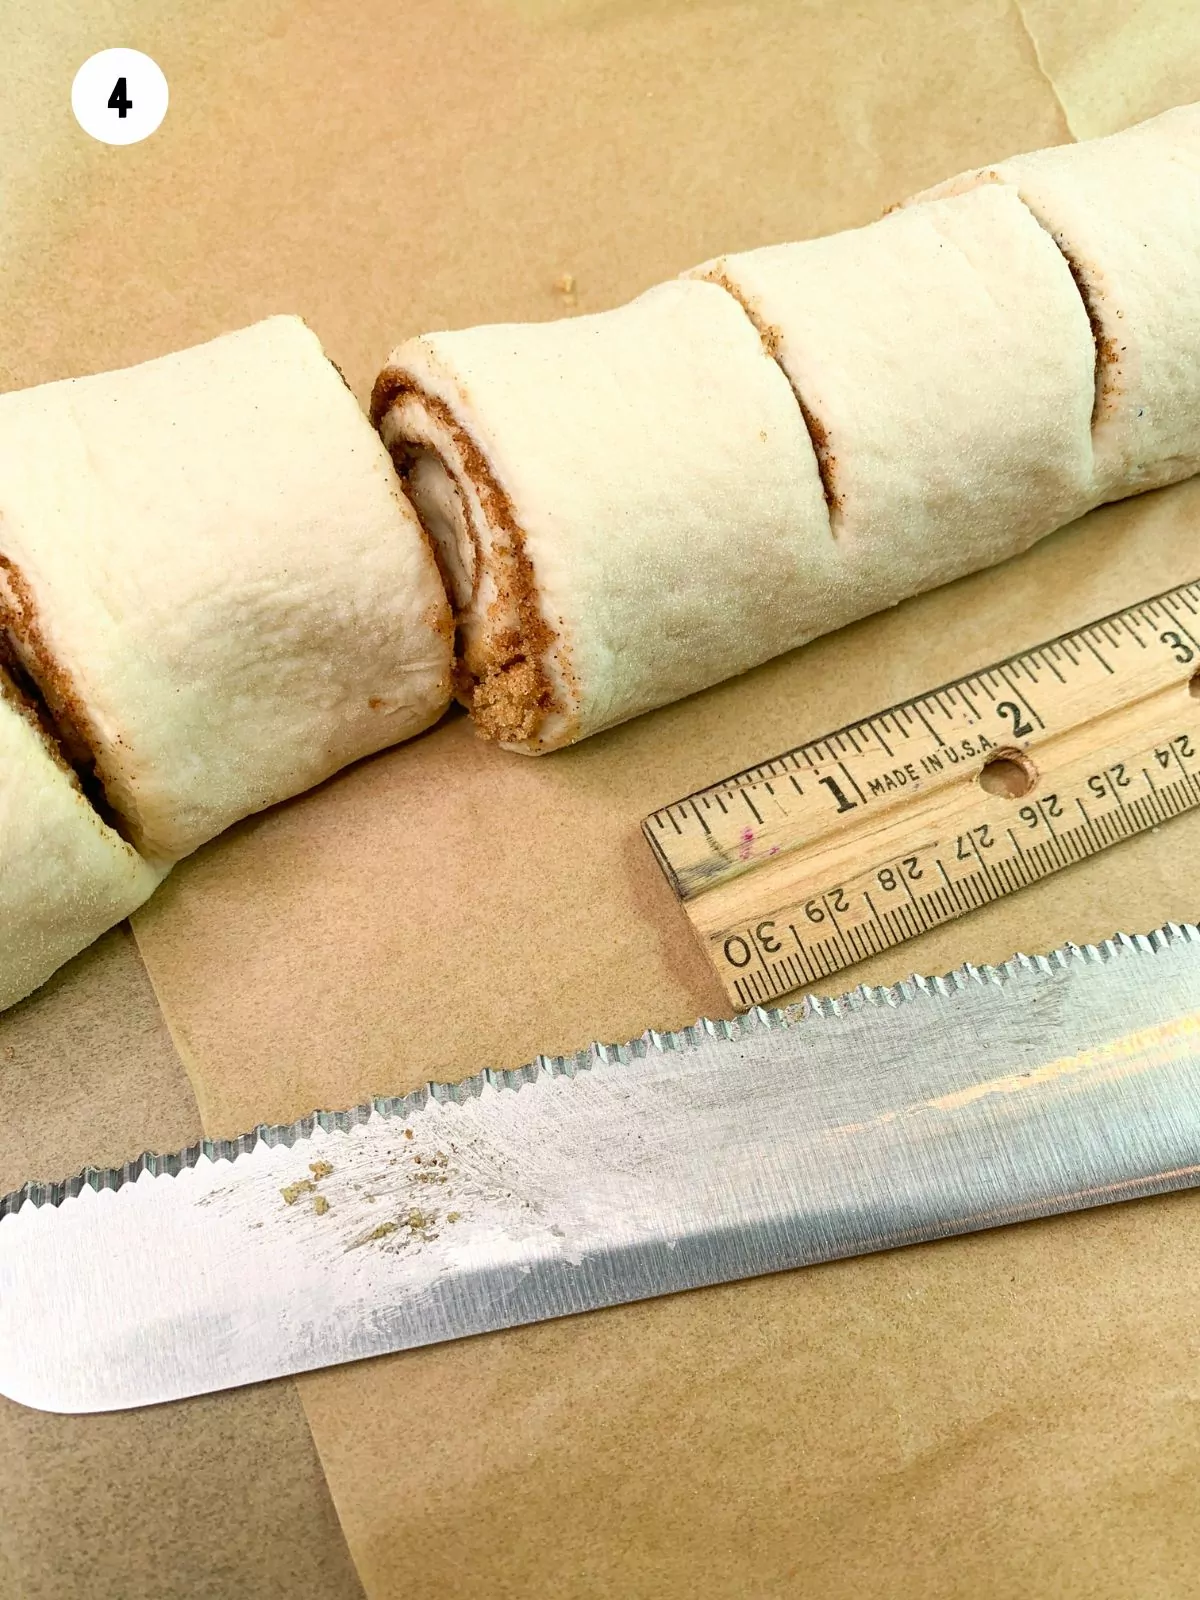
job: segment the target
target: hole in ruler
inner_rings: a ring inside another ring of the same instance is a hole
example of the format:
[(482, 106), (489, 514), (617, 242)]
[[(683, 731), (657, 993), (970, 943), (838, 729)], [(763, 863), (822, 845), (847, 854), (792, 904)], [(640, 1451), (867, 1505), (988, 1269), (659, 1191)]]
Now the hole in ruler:
[(1189, 692), (1192, 697), (1200, 699), (1200, 669), (1189, 679), (1188, 687)]
[[(1031, 760), (1023, 752), (1016, 750), (1002, 750), (990, 757), (981, 770), (979, 780), (981, 787), (988, 793), (1009, 798), (1021, 798), (1030, 792), (1037, 780), (1037, 771)], [(1200, 693), (1199, 689), (1193, 689), (1193, 693)]]

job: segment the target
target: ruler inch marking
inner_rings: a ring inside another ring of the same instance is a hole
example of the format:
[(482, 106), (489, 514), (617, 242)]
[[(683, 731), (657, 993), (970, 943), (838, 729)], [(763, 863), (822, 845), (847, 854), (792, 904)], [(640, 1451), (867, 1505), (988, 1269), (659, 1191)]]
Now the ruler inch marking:
[[(734, 1003), (743, 1008), (813, 982), (1009, 894), (1200, 806), (1200, 700), (1186, 693), (1200, 660), (1200, 579), (1134, 603), (880, 710), (652, 812), (641, 825), (652, 852), (701, 937)], [(1007, 751), (1014, 739), (1033, 761), (1036, 776), (1024, 797), (983, 791), (978, 775), (995, 750)], [(800, 935), (805, 905), (824, 907), (824, 935), (807, 943)], [(1004, 698), (1020, 707), (1020, 720), (995, 716)], [(796, 947), (770, 948), (787, 927)], [(724, 948), (748, 961), (735, 971)]]
[(864, 805), (868, 804), (867, 798), (858, 784), (852, 772), (849, 770), (844, 762), (839, 760), (837, 764), (851, 785), (858, 796), (861, 803)]
[(1177, 630), (1183, 633), (1196, 652), (1200, 654), (1200, 645), (1191, 632), (1179, 618), (1171, 602), (1172, 596), (1165, 596), (1163, 602), (1172, 621), (1173, 621)]
[(1045, 725), (1042, 719), (1022, 690), (1001, 673), (1002, 679), (1010, 689), (1013, 694), (1018, 698), (1040, 728), (1044, 731)]

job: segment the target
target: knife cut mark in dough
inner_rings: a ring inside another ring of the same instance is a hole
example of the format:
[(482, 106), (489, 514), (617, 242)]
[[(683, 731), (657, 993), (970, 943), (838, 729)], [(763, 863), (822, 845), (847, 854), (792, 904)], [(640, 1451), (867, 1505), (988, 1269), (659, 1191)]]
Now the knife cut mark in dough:
[(1092, 427), (1113, 410), (1116, 398), (1121, 392), (1120, 355), (1123, 349), (1105, 330), (1089, 280), (1091, 276), (1066, 246), (1062, 236), (1051, 233), (1051, 237), (1063, 256), (1086, 312), (1095, 348), (1095, 394), (1092, 417)]
[(765, 322), (726, 272), (718, 268), (709, 273), (708, 280), (726, 291), (737, 303), (758, 332), (767, 354), (780, 366), (792, 389), (813, 448), (825, 500), (830, 512), (830, 532), (836, 539), (838, 532), (838, 514), (844, 505), (836, 486), (837, 457), (831, 449), (828, 429), (812, 410), (780, 359), (783, 342), (782, 330), (777, 326)]
[[(1100, 277), (1099, 269), (1092, 265), (1085, 265), (1067, 244), (1064, 234), (1051, 228), (1019, 192), (1018, 197), (1034, 219), (1052, 240), (1066, 264), (1087, 316), (1095, 351), (1095, 396), (1093, 404), (1092, 423), (1093, 428), (1101, 417), (1112, 410), (1115, 398), (1121, 391), (1120, 356), (1124, 348), (1106, 331), (1094, 285)], [(964, 180), (951, 180), (919, 198), (949, 197), (966, 191), (972, 185)], [(1003, 185), (1006, 181), (1002, 173), (994, 168), (989, 168), (972, 175), (973, 183)], [(904, 203), (887, 207), (885, 216), (901, 209)]]
[(829, 619), (830, 627), (1012, 555), (1091, 506), (1094, 475), (1090, 421), (1095, 399), (1095, 343), (1078, 294), (1060, 251), (1012, 190), (985, 184), (840, 234), (723, 257), (695, 268), (692, 274), (721, 288), (744, 310), (796, 396), (817, 457), (848, 593), (846, 611)]
[(1064, 258), (1088, 316), (1096, 352), (1093, 433), (1098, 504), (1174, 483), (1200, 470), (1200, 436), (1195, 421), (1200, 402), (1200, 201), (1200, 104), (1179, 106), (1117, 134), (1018, 155), (957, 175), (903, 202), (910, 208), (984, 187), (1004, 187), (1017, 196)]

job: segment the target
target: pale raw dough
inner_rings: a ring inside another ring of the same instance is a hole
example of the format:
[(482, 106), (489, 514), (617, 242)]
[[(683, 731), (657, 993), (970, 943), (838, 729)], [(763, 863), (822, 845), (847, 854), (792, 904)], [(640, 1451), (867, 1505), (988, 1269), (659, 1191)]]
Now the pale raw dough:
[(897, 212), (866, 228), (718, 259), (694, 270), (735, 294), (770, 344), (803, 407), (822, 463), (838, 551), (853, 580), (853, 604), (827, 621), (830, 627), (1013, 555), (1089, 508), (1094, 499), (1090, 432), (1094, 355), (1088, 319), (1062, 255), (1014, 194), (994, 186)]
[(616, 311), (541, 324), (482, 327), (415, 338), (394, 351), (376, 386), (372, 413), (406, 477), (456, 594), (466, 697), (483, 732), (524, 753), (553, 749), (732, 675), (825, 631), (839, 603), (839, 567), (813, 452), (788, 383), (740, 308), (725, 292), (705, 283), (679, 281), (659, 286)]
[(27, 996), (60, 966), (148, 899), (165, 873), (149, 865), (99, 817), (82, 792), (80, 784), (5, 673), (0, 668), (0, 1010)]
[(1093, 351), (1087, 317), (1063, 258), (1015, 196), (991, 189), (901, 213), (865, 230), (714, 262), (613, 312), (544, 324), (476, 328), (415, 338), (394, 351), (376, 386), (372, 411), (435, 545), (457, 609), (464, 695), (482, 732), (522, 752), (548, 751), (712, 684), (900, 599), (1016, 553), (1092, 504), (1091, 410)]
[(432, 553), (380, 442), (311, 331), (296, 317), (278, 317), (142, 366), (0, 395), (0, 624), (59, 725), (73, 763), (93, 767), (124, 833), (149, 858), (167, 863), (185, 855), (238, 819), (315, 785), (347, 763), (422, 731), (442, 713), (450, 698), (451, 618)]
[(1181, 106), (1113, 136), (1024, 154), (954, 178), (909, 200), (908, 205), (988, 184), (1010, 187), (1051, 235), (1073, 267), (1095, 323), (1097, 351), (1094, 434), (1098, 501), (1115, 499), (1176, 481), (1200, 471), (1200, 104)]

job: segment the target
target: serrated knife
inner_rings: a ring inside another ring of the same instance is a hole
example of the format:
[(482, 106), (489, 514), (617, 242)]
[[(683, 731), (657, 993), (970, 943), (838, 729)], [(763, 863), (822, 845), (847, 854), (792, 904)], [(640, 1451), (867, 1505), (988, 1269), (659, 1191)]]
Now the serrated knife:
[(1200, 929), (1174, 925), (1143, 935), (854, 992), (603, 1047), (299, 1122), (22, 1190), (0, 1200), (0, 1392), (29, 1406), (60, 1412), (105, 1411), (159, 1402), (630, 1301), (1194, 1185), (1200, 1181)]

